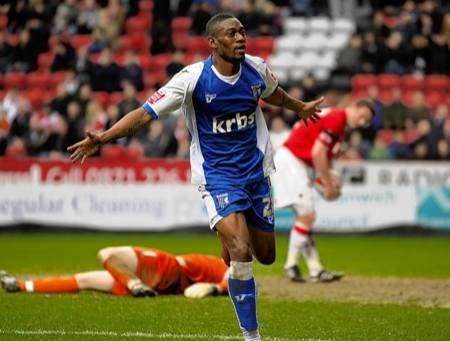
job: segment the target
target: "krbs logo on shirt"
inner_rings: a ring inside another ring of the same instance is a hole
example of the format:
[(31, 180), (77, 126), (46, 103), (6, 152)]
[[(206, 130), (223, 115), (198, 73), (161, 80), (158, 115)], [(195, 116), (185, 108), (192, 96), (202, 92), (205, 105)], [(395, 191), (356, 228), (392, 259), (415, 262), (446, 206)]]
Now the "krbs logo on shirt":
[(254, 84), (256, 85), (252, 85), (251, 87), (253, 95), (255, 98), (259, 98), (260, 97), (262, 92), (261, 88), (261, 84)]
[(229, 203), (228, 193), (222, 193), (224, 194), (220, 194), (216, 195), (217, 200), (219, 205), (221, 209), (225, 208)]
[(242, 113), (236, 113), (234, 117), (226, 120), (218, 120), (215, 118), (213, 118), (213, 133), (228, 133), (234, 130), (241, 130), (249, 126), (253, 126), (255, 123), (255, 113), (251, 113), (250, 115), (240, 114)]
[(215, 99), (217, 95), (215, 94), (207, 94), (205, 95), (206, 103), (210, 103)]

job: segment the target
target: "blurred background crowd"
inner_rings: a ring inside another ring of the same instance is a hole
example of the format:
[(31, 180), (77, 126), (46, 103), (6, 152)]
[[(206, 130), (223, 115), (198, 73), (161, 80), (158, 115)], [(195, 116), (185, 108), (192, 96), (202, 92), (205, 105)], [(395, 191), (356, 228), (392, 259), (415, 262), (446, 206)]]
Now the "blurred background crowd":
[[(226, 11), (235, 14), (245, 26), (249, 36), (247, 52), (266, 58), (278, 76), (281, 84), (295, 97), (306, 101), (325, 94), (327, 106), (344, 106), (359, 98), (372, 98), (376, 104), (376, 114), (370, 128), (349, 131), (342, 149), (342, 159), (450, 159), (450, 49), (450, 5), (444, 0), (405, 1), (337, 0), (78, 0), (17, 0), (0, 3), (0, 155), (15, 156), (36, 156), (57, 159), (67, 157), (66, 147), (83, 138), (85, 130), (102, 130), (108, 128), (129, 111), (138, 107), (161, 85), (186, 65), (207, 57), (209, 48), (203, 35), (206, 22), (217, 12)], [(189, 137), (182, 114), (175, 113), (170, 118), (153, 122), (135, 136), (122, 139), (100, 151), (103, 157), (165, 157), (189, 158)], [(297, 119), (295, 113), (262, 104), (275, 146), (280, 145)]]

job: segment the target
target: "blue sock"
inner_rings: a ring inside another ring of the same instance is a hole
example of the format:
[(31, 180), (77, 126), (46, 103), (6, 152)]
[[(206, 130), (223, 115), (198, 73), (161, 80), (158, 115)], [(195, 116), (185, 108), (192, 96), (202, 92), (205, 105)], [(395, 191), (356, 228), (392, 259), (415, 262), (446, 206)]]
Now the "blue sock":
[(258, 325), (256, 313), (256, 286), (252, 271), (252, 262), (233, 262), (232, 260), (230, 268), (230, 273), (228, 281), (228, 291), (236, 312), (241, 328), (247, 331), (253, 331), (258, 329)]

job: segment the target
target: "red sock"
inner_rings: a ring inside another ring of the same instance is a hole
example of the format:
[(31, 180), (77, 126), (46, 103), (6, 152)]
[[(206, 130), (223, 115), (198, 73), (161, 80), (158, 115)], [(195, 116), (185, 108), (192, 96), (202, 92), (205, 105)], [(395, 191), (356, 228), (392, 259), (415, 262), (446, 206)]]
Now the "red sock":
[(78, 292), (79, 290), (78, 284), (74, 276), (68, 277), (56, 277), (23, 281), (24, 280), (19, 281), (19, 286), (22, 291), (44, 293), (65, 293)]
[(310, 235), (311, 233), (311, 231), (303, 226), (299, 225), (300, 224), (295, 224), (293, 227), (294, 230), (298, 233), (304, 235)]

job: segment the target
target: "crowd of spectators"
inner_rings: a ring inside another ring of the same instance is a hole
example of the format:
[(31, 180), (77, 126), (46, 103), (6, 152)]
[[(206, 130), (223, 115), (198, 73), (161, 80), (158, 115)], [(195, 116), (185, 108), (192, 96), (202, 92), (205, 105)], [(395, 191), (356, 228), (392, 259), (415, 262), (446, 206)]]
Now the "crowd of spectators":
[[(276, 36), (283, 34), (283, 16), (290, 15), (368, 16), (369, 20), (362, 20), (348, 47), (340, 55), (334, 75), (362, 73), (417, 74), (421, 77), (433, 73), (449, 74), (450, 15), (434, 0), (417, 1), (366, 1), (248, 0), (244, 1), (222, 0), (181, 0), (177, 2), (162, 0), (49, 0), (16, 0), (0, 6), (0, 155), (24, 155), (55, 158), (67, 158), (66, 147), (83, 138), (86, 129), (101, 130), (108, 128), (128, 112), (138, 107), (161, 84), (188, 63), (201, 59), (203, 54), (188, 54), (185, 48), (186, 35), (195, 36), (203, 34), (206, 21), (218, 11), (232, 12), (243, 22), (250, 37)], [(430, 108), (419, 90), (406, 105), (399, 88), (394, 89), (388, 101), (380, 101), (379, 89), (372, 86), (366, 95), (377, 102), (377, 114), (370, 128), (350, 132), (343, 146), (343, 159), (449, 159), (450, 131), (450, 117), (446, 101)], [(153, 122), (134, 137), (118, 140), (116, 147), (135, 156), (188, 158), (189, 154), (189, 136), (182, 116), (175, 113), (170, 118)], [(326, 93), (327, 106), (347, 105), (352, 98), (348, 92), (337, 91), (329, 85), (306, 75), (300, 83), (284, 84), (292, 96), (308, 101)], [(265, 105), (264, 110), (275, 146), (280, 145), (297, 118), (293, 112)], [(9, 86), (9, 76), (28, 73), (26, 82), (42, 89), (24, 89), (23, 85)], [(187, 33), (173, 26), (174, 18), (188, 18)], [(41, 81), (34, 75), (51, 71), (51, 77)], [(46, 55), (51, 57), (47, 64), (42, 64)], [(365, 14), (362, 8), (373, 9)], [(124, 47), (124, 37), (129, 43)]]

